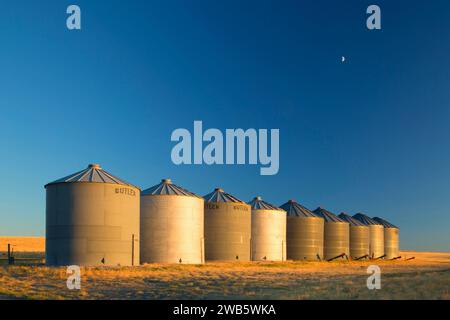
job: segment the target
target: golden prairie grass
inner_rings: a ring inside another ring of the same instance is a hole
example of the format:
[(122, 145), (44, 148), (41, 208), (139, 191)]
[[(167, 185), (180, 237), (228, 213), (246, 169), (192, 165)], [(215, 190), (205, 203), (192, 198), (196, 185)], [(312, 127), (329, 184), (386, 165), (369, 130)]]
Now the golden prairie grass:
[[(29, 266), (0, 266), (0, 298), (7, 299), (446, 299), (450, 299), (448, 291), (450, 287), (450, 253), (416, 252), (402, 252), (402, 259), (394, 261), (354, 261), (312, 262), (298, 261), (276, 262), (209, 262), (203, 265), (161, 264), (149, 264), (133, 267), (81, 267), (81, 290), (68, 290), (66, 285), (67, 275), (64, 267), (52, 268), (41, 265)], [(382, 272), (382, 290), (368, 290), (366, 284), (367, 276), (367, 267), (372, 264), (378, 265)], [(40, 248), (35, 244), (26, 246), (24, 242), (15, 242), (28, 250), (37, 250), (36, 255), (42, 256), (43, 240)], [(403, 259), (415, 256), (414, 260), (407, 261)]]

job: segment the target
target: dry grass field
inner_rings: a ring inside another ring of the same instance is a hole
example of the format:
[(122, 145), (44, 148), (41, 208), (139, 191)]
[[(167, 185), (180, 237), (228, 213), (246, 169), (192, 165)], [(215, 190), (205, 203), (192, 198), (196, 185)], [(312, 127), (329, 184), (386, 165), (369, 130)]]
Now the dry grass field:
[(7, 250), (7, 245), (8, 243), (12, 245), (14, 250), (20, 252), (41, 252), (45, 251), (45, 238), (41, 237), (0, 237), (0, 251), (2, 252)]
[[(381, 261), (341, 262), (294, 262), (290, 261), (281, 263), (270, 262), (232, 263), (220, 262), (201, 265), (181, 265), (151, 264), (132, 268), (125, 267), (82, 268), (81, 290), (68, 290), (66, 286), (66, 268), (48, 268), (37, 262), (33, 265), (0, 266), (0, 299), (7, 299), (444, 299), (449, 300), (450, 276), (450, 253), (402, 252), (403, 257), (415, 257), (414, 260)], [(378, 290), (368, 290), (366, 286), (367, 267), (372, 264), (380, 265), (382, 273), (382, 288)], [(36, 248), (31, 240), (22, 240), (23, 251), (30, 255), (31, 248)], [(33, 253), (37, 257), (43, 257), (43, 243), (41, 249)], [(29, 241), (30, 247), (24, 244)]]

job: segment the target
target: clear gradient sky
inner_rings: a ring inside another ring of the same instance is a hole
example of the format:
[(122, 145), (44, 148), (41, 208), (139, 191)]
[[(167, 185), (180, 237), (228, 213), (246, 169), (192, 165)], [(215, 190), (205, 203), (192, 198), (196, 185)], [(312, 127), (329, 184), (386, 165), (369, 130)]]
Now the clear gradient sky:
[[(92, 162), (100, 163), (104, 169), (144, 189), (155, 184), (165, 177), (202, 196), (218, 186), (246, 201), (257, 195), (278, 206), (292, 197), (312, 210), (320, 205), (337, 214), (343, 211), (353, 214), (360, 210), (371, 216), (380, 216), (401, 227), (401, 245), (403, 249), (450, 250), (450, 2), (446, 0), (418, 1), (317, 1), (244, 1), (240, 0), (214, 1), (123, 1), (115, 0), (31, 1), (14, 0), (0, 4), (0, 235), (45, 235), (45, 195), (44, 184), (82, 169)], [(175, 166), (170, 160), (171, 132), (177, 128), (192, 128), (193, 120), (202, 120), (205, 128), (280, 128), (280, 172), (274, 176), (259, 176), (259, 166)], [(82, 9), (82, 31), (69, 31), (66, 27), (66, 7), (77, 3)], [(377, 3), (382, 9), (382, 31), (369, 31), (366, 27), (366, 7)]]

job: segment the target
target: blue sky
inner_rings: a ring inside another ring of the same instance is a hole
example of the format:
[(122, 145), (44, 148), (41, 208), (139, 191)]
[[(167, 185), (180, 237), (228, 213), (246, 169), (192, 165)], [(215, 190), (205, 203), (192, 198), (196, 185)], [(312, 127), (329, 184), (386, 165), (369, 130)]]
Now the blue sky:
[[(0, 13), (0, 178), (0, 235), (45, 235), (45, 183), (85, 168), (88, 163), (98, 162), (108, 171), (143, 188), (157, 184), (162, 177), (171, 177), (175, 183), (203, 196), (218, 186), (246, 201), (257, 195), (278, 206), (292, 197), (312, 210), (320, 205), (336, 213), (362, 211), (371, 216), (381, 216), (401, 227), (401, 247), (409, 249), (432, 250), (450, 250), (450, 141), (450, 3), (446, 1), (236, 1), (117, 1), (17, 1), (2, 3)], [(280, 172), (274, 176), (259, 176), (259, 166), (175, 166), (170, 159), (172, 131), (178, 128), (192, 129), (194, 120), (202, 120), (205, 128), (280, 128)], [(66, 27), (66, 7), (77, 3), (82, 9), (82, 31), (69, 31)], [(382, 12), (382, 30), (370, 31), (366, 28), (366, 7), (378, 3)]]

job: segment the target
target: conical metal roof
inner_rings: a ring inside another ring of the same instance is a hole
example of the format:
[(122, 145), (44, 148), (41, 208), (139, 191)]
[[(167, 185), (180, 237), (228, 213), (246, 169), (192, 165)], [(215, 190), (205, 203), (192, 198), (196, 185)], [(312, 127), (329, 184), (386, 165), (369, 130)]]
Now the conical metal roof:
[(80, 183), (84, 182), (97, 183), (107, 183), (116, 184), (134, 187), (139, 189), (141, 189), (121, 179), (114, 176), (103, 169), (97, 164), (89, 164), (87, 168), (83, 170), (46, 184), (45, 187), (49, 185), (63, 183)]
[(386, 228), (394, 228), (399, 229), (398, 227), (383, 219), (378, 217), (374, 217), (373, 220), (374, 220), (382, 225)]
[(145, 190), (141, 192), (142, 197), (143, 196), (148, 195), (171, 195), (188, 196), (202, 198), (197, 195), (187, 190), (172, 183), (171, 179), (162, 179), (160, 183)]
[(287, 216), (294, 217), (318, 217), (315, 214), (305, 207), (298, 203), (294, 200), (290, 200), (284, 204), (279, 207), (287, 212)]
[(284, 211), (284, 210), (271, 204), (264, 201), (262, 199), (260, 196), (257, 196), (251, 201), (247, 203), (251, 206), (252, 211), (253, 210), (273, 210)]
[(245, 202), (225, 192), (224, 191), (224, 190), (220, 188), (216, 188), (214, 191), (204, 196), (205, 202), (225, 202), (240, 203), (244, 203), (245, 205)]
[(312, 212), (321, 217), (327, 222), (345, 222), (345, 221), (339, 218), (339, 217), (323, 208), (319, 207)]
[(367, 226), (358, 220), (343, 212), (338, 216), (338, 217), (343, 220), (347, 222), (352, 226)]
[(380, 223), (376, 221), (362, 213), (358, 213), (353, 216), (353, 218), (354, 218), (366, 225), (380, 225)]

